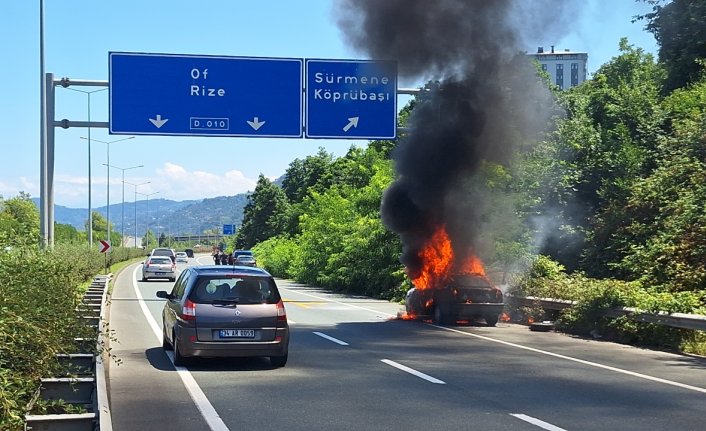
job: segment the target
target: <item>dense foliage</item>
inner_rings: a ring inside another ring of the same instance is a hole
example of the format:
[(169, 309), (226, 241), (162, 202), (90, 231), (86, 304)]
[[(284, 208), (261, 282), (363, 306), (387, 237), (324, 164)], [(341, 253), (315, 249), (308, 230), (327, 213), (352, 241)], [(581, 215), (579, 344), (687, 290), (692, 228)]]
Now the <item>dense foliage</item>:
[(85, 325), (76, 311), (88, 281), (101, 272), (106, 264), (131, 258), (143, 250), (116, 248), (108, 257), (87, 246), (83, 237), (70, 226), (60, 225), (55, 226), (56, 244), (54, 248), (41, 251), (39, 247), (39, 213), (27, 195), (22, 194), (15, 198), (4, 200), (0, 197), (0, 430), (23, 430), (23, 418), (30, 401), (39, 387), (40, 379), (60, 370), (55, 355), (59, 353), (70, 353), (78, 351), (74, 339), (78, 337), (95, 337)]
[[(485, 164), (469, 187), (481, 187), (491, 198), (486, 211), (491, 222), (483, 232), (487, 246), (482, 257), (494, 282), (513, 285), (519, 293), (531, 294), (540, 286), (572, 286), (554, 293), (561, 297), (604, 306), (631, 306), (651, 310), (703, 313), (706, 284), (706, 80), (703, 71), (703, 1), (674, 1), (646, 16), (648, 30), (660, 34), (660, 61), (624, 39), (619, 42), (619, 55), (600, 67), (590, 79), (578, 87), (555, 94), (563, 113), (555, 117), (552, 129), (537, 142), (526, 142), (528, 150), (507, 165)], [(321, 149), (316, 155), (292, 162), (286, 173), (281, 194), (264, 182), (252, 193), (237, 247), (253, 246), (259, 262), (277, 276), (288, 277), (340, 291), (400, 299), (409, 283), (399, 262), (401, 242), (380, 223), (379, 205), (383, 191), (393, 182), (394, 141), (373, 141), (364, 149), (352, 147), (346, 156), (336, 159)], [(686, 338), (678, 331), (663, 331), (628, 322), (613, 322), (621, 327), (612, 331), (617, 338), (644, 343), (654, 335), (654, 343), (683, 348)], [(604, 328), (589, 311), (593, 307), (579, 307), (561, 317), (563, 328), (581, 333)], [(683, 44), (678, 59), (667, 56), (666, 45), (687, 36), (675, 33), (675, 23), (666, 15), (678, 12), (691, 21), (683, 28), (691, 39)], [(560, 283), (532, 270), (537, 255), (561, 270)], [(402, 125), (418, 102), (414, 100), (400, 113)]]
[[(706, 0), (645, 0), (654, 5), (653, 12), (642, 17), (660, 45), (659, 61), (624, 39), (619, 42), (619, 53), (580, 86), (555, 94), (563, 112), (554, 118), (550, 133), (522, 147), (532, 149), (504, 165), (484, 162), (469, 187), (481, 188), (490, 197), (483, 214), (491, 221), (483, 229), (483, 260), (494, 282), (508, 284), (512, 293), (574, 300), (578, 305), (551, 317), (536, 309), (516, 310), (522, 318), (553, 318), (563, 331), (704, 353), (705, 334), (601, 316), (611, 307), (633, 307), (647, 311), (706, 313), (706, 50)], [(395, 178), (393, 157), (396, 141), (373, 141), (365, 148), (351, 147), (345, 156), (336, 159), (321, 148), (316, 155), (292, 161), (280, 186), (261, 175), (243, 210), (243, 221), (229, 248), (253, 248), (258, 262), (276, 276), (291, 278), (341, 292), (401, 300), (410, 283), (399, 260), (402, 247), (399, 238), (385, 227), (380, 218), (380, 198)], [(56, 249), (39, 251), (39, 218), (35, 207), (25, 194), (0, 203), (0, 428), (19, 428), (24, 408), (40, 377), (51, 371), (53, 354), (70, 350), (80, 285), (107, 264), (131, 257), (137, 251), (118, 247), (107, 258), (86, 247), (86, 235), (68, 226), (56, 225)], [(96, 213), (93, 217), (94, 239), (107, 239), (107, 221)], [(209, 222), (209, 227), (240, 220), (238, 209)], [(402, 126), (420, 102), (414, 99), (398, 115)], [(150, 244), (162, 244), (169, 239), (147, 232)], [(112, 228), (111, 241), (119, 244), (119, 234)]]
[(643, 0), (653, 5), (653, 11), (638, 18), (647, 20), (646, 30), (652, 32), (659, 44), (659, 58), (667, 72), (667, 80), (665, 84), (665, 92), (684, 87), (698, 80), (703, 76), (704, 64), (706, 57), (706, 1), (700, 0), (673, 0), (666, 2), (662, 0)]

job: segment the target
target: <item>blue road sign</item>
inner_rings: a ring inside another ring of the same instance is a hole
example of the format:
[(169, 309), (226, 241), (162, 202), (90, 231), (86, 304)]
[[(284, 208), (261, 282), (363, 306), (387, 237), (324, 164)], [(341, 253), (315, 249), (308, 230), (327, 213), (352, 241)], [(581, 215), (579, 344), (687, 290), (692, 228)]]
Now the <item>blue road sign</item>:
[(223, 234), (226, 235), (231, 235), (235, 233), (235, 225), (233, 224), (224, 224), (223, 227)]
[(302, 137), (303, 112), (302, 107), (302, 59), (211, 56), (110, 52), (109, 57), (109, 75), (110, 99), (109, 132), (113, 134), (152, 135), (220, 136), (275, 137)]
[(397, 121), (397, 63), (392, 61), (306, 59), (306, 118), (305, 137), (311, 138), (372, 139), (396, 139)]

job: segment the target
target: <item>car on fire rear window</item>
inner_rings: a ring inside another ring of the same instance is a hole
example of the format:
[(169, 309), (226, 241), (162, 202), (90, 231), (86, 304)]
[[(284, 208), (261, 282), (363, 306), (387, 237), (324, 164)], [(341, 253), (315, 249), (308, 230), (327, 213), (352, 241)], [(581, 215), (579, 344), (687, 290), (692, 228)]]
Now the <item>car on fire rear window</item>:
[(405, 308), (408, 315), (420, 318), (431, 318), (435, 324), (450, 324), (460, 320), (484, 319), (488, 326), (495, 326), (504, 308), (503, 295), (501, 290), (494, 286), (484, 277), (475, 275), (458, 275), (440, 287), (436, 288), (421, 289), (413, 288), (406, 293)]

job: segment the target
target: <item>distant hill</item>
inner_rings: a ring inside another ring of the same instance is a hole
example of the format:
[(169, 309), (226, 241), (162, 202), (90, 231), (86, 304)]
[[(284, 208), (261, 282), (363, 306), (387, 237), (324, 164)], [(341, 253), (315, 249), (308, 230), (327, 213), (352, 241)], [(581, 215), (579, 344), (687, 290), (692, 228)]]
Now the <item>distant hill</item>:
[[(175, 201), (164, 199), (153, 199), (137, 201), (137, 208), (134, 202), (125, 202), (124, 208), (125, 236), (135, 235), (135, 218), (137, 222), (137, 236), (143, 236), (147, 229), (148, 216), (150, 229), (157, 233), (163, 232), (177, 234), (200, 234), (207, 230), (222, 229), (223, 224), (234, 224), (239, 227), (242, 222), (244, 208), (247, 203), (247, 194), (240, 194), (233, 196), (226, 196), (199, 200)], [(78, 230), (85, 231), (85, 225), (88, 218), (88, 208), (70, 208), (55, 204), (54, 213), (55, 222), (72, 225)], [(110, 212), (109, 217), (114, 230), (122, 233), (123, 205), (119, 203), (110, 205)], [(92, 209), (107, 217), (107, 206)], [(39, 198), (32, 198), (33, 202), (39, 207)]]

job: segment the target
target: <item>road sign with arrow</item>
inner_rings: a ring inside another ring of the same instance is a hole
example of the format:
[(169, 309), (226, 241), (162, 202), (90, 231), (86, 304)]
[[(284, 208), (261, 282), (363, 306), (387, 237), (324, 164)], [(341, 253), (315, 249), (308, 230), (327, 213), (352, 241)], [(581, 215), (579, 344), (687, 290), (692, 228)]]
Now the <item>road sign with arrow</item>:
[(302, 59), (280, 58), (213, 56), (111, 52), (109, 56), (109, 77), (110, 101), (109, 130), (110, 134), (155, 135), (274, 137), (303, 137)]
[(310, 138), (371, 139), (396, 139), (397, 103), (397, 64), (391, 61), (306, 59), (306, 113), (305, 117), (306, 125), (305, 137)]
[(109, 252), (111, 249), (111, 245), (109, 241), (103, 240), (99, 240), (99, 244), (100, 252), (103, 253)]

